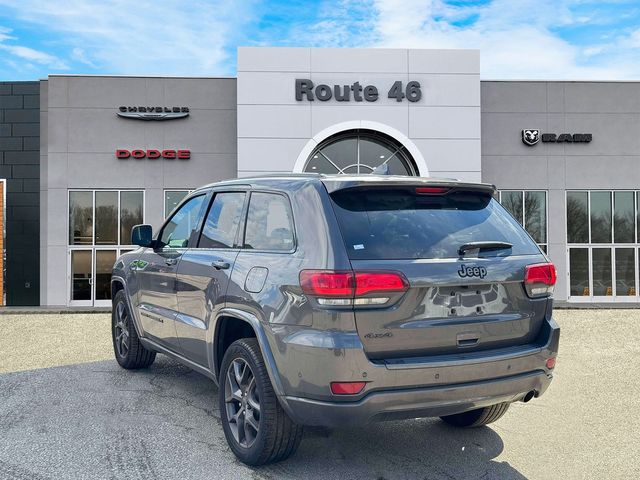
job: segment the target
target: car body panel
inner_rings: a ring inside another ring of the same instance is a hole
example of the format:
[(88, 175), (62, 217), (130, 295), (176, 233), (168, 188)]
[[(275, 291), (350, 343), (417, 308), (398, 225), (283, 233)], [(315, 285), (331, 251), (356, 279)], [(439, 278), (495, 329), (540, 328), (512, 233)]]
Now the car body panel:
[[(178, 268), (176, 285), (178, 306), (178, 311), (176, 315), (176, 331), (179, 338), (182, 353), (191, 360), (203, 366), (209, 367), (209, 360), (207, 342), (207, 333), (211, 321), (216, 318), (218, 312), (226, 305), (226, 295), (230, 277), (239, 251), (235, 249), (206, 249), (190, 248), (183, 255)], [(217, 262), (225, 263), (229, 267), (222, 269), (217, 269), (211, 265)]]

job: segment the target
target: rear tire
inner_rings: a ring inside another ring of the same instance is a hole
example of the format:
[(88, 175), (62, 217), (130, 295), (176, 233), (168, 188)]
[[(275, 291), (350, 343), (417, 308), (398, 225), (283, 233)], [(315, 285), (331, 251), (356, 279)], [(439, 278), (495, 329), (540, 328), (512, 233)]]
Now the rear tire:
[(134, 321), (128, 306), (124, 290), (121, 290), (116, 293), (112, 303), (112, 338), (115, 356), (117, 361), (122, 368), (129, 369), (141, 369), (150, 366), (154, 361), (156, 356), (156, 352), (149, 350), (142, 345), (140, 341), (135, 328)]
[(231, 344), (225, 353), (220, 370), (219, 385), (219, 406), (224, 433), (231, 450), (241, 462), (251, 466), (255, 466), (282, 461), (295, 453), (302, 439), (303, 428), (292, 421), (282, 408), (273, 390), (257, 340), (253, 337), (238, 340)]
[(509, 407), (510, 403), (502, 403), (477, 409), (462, 413), (440, 417), (444, 422), (453, 426), (465, 428), (470, 428), (482, 426), (495, 422), (503, 416), (507, 411)]

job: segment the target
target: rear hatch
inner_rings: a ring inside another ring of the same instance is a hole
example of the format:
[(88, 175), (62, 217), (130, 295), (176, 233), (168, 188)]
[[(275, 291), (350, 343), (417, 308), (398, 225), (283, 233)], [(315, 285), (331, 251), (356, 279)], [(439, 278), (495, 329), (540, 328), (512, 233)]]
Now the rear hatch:
[(357, 330), (367, 355), (374, 360), (469, 352), (528, 344), (534, 341), (544, 321), (548, 298), (546, 293), (539, 298), (530, 298), (524, 283), (526, 266), (549, 262), (533, 240), (493, 197), (493, 186), (420, 183), (409, 183), (364, 184), (334, 189), (328, 188), (353, 271), (395, 271), (407, 278), (407, 289), (403, 292), (389, 295), (389, 301), (383, 305), (354, 305)]

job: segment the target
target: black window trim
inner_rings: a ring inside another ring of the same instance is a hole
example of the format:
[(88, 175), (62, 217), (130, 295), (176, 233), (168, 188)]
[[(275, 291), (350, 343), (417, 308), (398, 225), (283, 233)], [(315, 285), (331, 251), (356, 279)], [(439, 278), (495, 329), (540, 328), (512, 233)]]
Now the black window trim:
[[(209, 198), (205, 213), (199, 223), (195, 236), (196, 240), (194, 248), (200, 250), (208, 250), (223, 251), (238, 250), (241, 248), (240, 235), (240, 231), (244, 232), (244, 228), (250, 195), (248, 195), (249, 191), (246, 187), (225, 187), (227, 188), (214, 189), (210, 190), (210, 198)], [(237, 231), (235, 235), (234, 242), (232, 247), (201, 247), (200, 243), (202, 236), (204, 225), (217, 195), (223, 193), (243, 193), (245, 196)]]
[[(246, 209), (241, 227), (242, 235), (239, 244), (239, 248), (244, 252), (260, 253), (279, 254), (283, 254), (288, 255), (296, 252), (298, 245), (296, 227), (296, 221), (293, 210), (291, 200), (288, 194), (282, 191), (259, 188), (260, 189), (251, 189), (248, 196), (247, 196)], [(291, 216), (293, 240), (292, 248), (288, 250), (275, 250), (261, 249), (245, 248), (246, 230), (248, 214), (251, 198), (254, 193), (262, 193), (278, 195), (285, 198), (285, 202)]]

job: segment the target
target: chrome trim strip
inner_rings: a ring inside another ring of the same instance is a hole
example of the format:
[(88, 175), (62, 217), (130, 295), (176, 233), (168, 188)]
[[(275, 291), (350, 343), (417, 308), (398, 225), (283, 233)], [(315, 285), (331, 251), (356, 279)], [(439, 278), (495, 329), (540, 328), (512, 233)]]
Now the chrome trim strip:
[(206, 330), (206, 326), (204, 322), (194, 317), (178, 312), (175, 317), (175, 320), (195, 328), (202, 330)]

